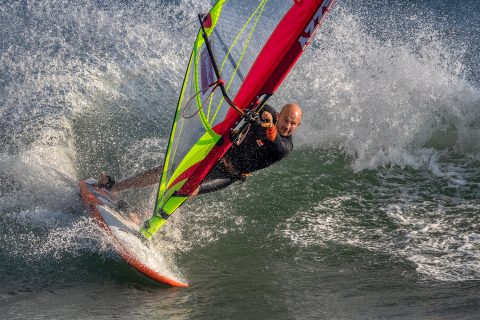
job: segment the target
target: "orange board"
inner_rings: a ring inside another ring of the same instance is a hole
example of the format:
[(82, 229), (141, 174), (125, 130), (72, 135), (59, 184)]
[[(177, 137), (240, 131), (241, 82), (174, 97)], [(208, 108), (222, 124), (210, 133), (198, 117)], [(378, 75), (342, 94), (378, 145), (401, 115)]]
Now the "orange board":
[(116, 208), (116, 199), (109, 191), (97, 187), (95, 179), (88, 179), (79, 181), (81, 195), (84, 202), (89, 210), (90, 215), (99, 225), (112, 239), (112, 247), (125, 262), (140, 273), (155, 281), (178, 287), (188, 287), (188, 284), (182, 280), (170, 270), (162, 256), (144, 242), (141, 235), (138, 231), (138, 226), (123, 216), (121, 212)]

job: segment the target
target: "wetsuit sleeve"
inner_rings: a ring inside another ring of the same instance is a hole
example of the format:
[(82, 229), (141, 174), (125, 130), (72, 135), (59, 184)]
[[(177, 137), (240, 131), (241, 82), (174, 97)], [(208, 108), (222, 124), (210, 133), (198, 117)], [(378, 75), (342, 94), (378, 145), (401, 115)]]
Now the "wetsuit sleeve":
[[(262, 116), (263, 112), (269, 112), (272, 116), (273, 120), (273, 124), (275, 124), (277, 120), (278, 116), (278, 114), (276, 110), (272, 107), (270, 105), (266, 104), (263, 108), (262, 113), (261, 111), (260, 117)], [(277, 131), (274, 125), (271, 127), (266, 129), (266, 134), (268, 141), (273, 142), (275, 139), (277, 135)]]
[[(266, 129), (266, 133), (267, 141), (273, 148), (275, 155), (278, 160), (284, 157), (293, 149), (293, 145), (291, 137), (286, 138), (281, 136), (277, 131), (275, 127), (271, 127)], [(278, 117), (278, 112), (274, 108), (267, 104), (263, 108), (262, 112), (266, 111), (272, 114), (275, 125)]]
[(293, 144), (291, 138), (291, 137), (286, 138), (281, 136), (280, 134), (276, 133), (276, 138), (272, 141), (268, 141), (275, 153), (275, 155), (278, 160), (281, 159), (287, 155), (293, 148)]
[(273, 126), (266, 129), (266, 135), (268, 140), (272, 142), (274, 141), (277, 136), (277, 131), (275, 126)]

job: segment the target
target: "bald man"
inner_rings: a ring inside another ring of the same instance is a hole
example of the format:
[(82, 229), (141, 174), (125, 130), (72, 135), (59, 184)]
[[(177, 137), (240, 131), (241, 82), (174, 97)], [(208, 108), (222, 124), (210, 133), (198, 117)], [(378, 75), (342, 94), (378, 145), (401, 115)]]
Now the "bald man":
[(302, 114), (300, 106), (292, 103), (284, 106), (279, 113), (269, 105), (265, 105), (260, 114), (260, 117), (270, 123), (270, 127), (266, 127), (258, 125), (252, 125), (244, 138), (238, 143), (233, 145), (195, 192), (193, 195), (215, 191), (222, 189), (236, 181), (244, 181), (246, 177), (253, 172), (267, 167), (284, 158), (293, 149), (292, 135), (296, 130), (300, 124)]
[[(292, 136), (300, 124), (303, 112), (298, 104), (291, 103), (282, 107), (280, 113), (270, 106), (265, 105), (259, 116), (271, 125), (270, 126), (252, 125), (244, 137), (235, 143), (209, 174), (192, 195), (202, 194), (219, 190), (224, 188), (237, 181), (242, 181), (253, 172), (267, 167), (285, 157), (293, 148)], [(128, 179), (115, 183), (105, 173), (101, 173), (99, 184), (116, 192), (133, 187), (144, 187), (153, 184), (158, 183), (162, 169), (157, 167)]]

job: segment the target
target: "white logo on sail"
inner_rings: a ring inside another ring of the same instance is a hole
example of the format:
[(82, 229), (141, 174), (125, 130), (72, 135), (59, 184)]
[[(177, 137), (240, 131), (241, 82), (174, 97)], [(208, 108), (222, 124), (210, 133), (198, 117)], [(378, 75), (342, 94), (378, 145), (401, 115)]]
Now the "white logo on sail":
[(302, 34), (298, 40), (303, 50), (309, 43), (308, 40), (315, 34), (315, 32), (319, 25), (319, 23), (329, 7), (333, 0), (326, 0), (319, 8), (308, 25), (304, 31), (304, 34), (306, 34), (309, 36), (303, 36)]

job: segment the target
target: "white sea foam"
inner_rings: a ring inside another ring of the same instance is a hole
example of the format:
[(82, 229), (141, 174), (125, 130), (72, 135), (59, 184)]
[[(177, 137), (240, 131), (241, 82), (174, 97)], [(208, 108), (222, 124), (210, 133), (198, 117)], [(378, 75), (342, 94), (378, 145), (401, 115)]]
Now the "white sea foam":
[(170, 250), (175, 251), (187, 252), (195, 248), (201, 248), (237, 232), (241, 232), (245, 227), (245, 217), (240, 213), (235, 213), (228, 202), (210, 198), (205, 199), (205, 196), (193, 199), (180, 208), (169, 220), (169, 221), (154, 240), (155, 245), (159, 247), (164, 247)]
[[(477, 184), (470, 178), (479, 171), (469, 172), (464, 164), (454, 167), (452, 163), (439, 163), (440, 170), (450, 170), (455, 178), (452, 182), (451, 175), (446, 174), (440, 177), (421, 171), (406, 174), (384, 170), (380, 185), (370, 185), (366, 180), (362, 183), (364, 191), (349, 190), (347, 195), (327, 197), (310, 210), (297, 212), (294, 216), (277, 227), (277, 233), (290, 240), (293, 246), (328, 246), (332, 243), (366, 249), (402, 258), (413, 263), (416, 267), (416, 271), (423, 277), (446, 281), (480, 280), (480, 270), (478, 262), (480, 258), (480, 238), (477, 231), (478, 227), (477, 213), (480, 208), (478, 201), (466, 199), (458, 196), (470, 192)], [(452, 187), (459, 190), (452, 194)]]

